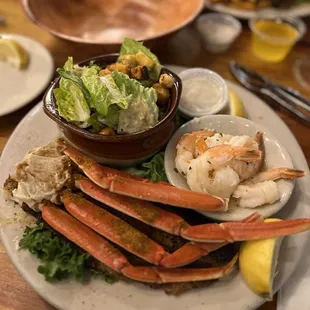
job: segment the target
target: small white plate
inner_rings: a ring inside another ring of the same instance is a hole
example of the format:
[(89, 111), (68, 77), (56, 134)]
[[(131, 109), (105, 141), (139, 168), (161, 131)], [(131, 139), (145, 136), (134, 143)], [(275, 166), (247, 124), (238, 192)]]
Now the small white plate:
[[(288, 153), (276, 137), (275, 137), (265, 128), (247, 119), (228, 115), (212, 115), (199, 118), (195, 118), (178, 129), (169, 142), (166, 148), (165, 155), (165, 169), (169, 182), (175, 186), (180, 188), (189, 189), (185, 178), (180, 174), (175, 171), (176, 145), (182, 136), (187, 133), (208, 128), (213, 129), (218, 132), (235, 135), (248, 135), (254, 137), (257, 131), (264, 132), (265, 161), (263, 170), (280, 167), (293, 168), (293, 163)], [(222, 221), (240, 221), (254, 212), (258, 212), (265, 217), (269, 217), (279, 211), (286, 204), (292, 193), (294, 186), (294, 181), (290, 180), (279, 180), (277, 182), (280, 198), (280, 200), (272, 204), (262, 206), (254, 209), (244, 208), (238, 208), (230, 209), (226, 212), (207, 212), (201, 211), (201, 213), (211, 218)]]
[(3, 116), (20, 108), (27, 104), (38, 96), (45, 88), (51, 80), (54, 70), (54, 64), (53, 59), (49, 51), (39, 43), (27, 37), (13, 34), (0, 34), (0, 37), (9, 38), (13, 39), (20, 43), (29, 54), (30, 58), (29, 66), (24, 70), (20, 71), (6, 63), (0, 61), (0, 116)]

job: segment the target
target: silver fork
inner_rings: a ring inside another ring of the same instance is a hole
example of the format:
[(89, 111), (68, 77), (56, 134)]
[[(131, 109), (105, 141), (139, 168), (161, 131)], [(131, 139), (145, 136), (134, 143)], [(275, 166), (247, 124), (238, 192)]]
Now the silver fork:
[[(299, 117), (305, 121), (310, 124), (310, 105), (310, 101), (301, 95), (296, 91), (290, 88), (283, 87), (278, 85), (271, 82), (267, 79), (254, 72), (248, 71), (232, 61), (230, 64), (231, 71), (240, 83), (250, 90), (256, 92), (260, 93), (270, 98), (295, 115)], [(297, 107), (301, 107), (302, 108), (309, 113), (308, 115), (299, 110)]]

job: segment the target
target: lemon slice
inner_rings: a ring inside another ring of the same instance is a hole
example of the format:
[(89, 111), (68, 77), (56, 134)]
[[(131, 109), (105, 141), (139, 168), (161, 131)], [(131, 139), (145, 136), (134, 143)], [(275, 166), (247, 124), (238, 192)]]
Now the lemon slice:
[(237, 93), (232, 90), (229, 90), (229, 109), (230, 115), (242, 117), (245, 117), (245, 113), (243, 104), (240, 98), (237, 94)]
[[(241, 244), (239, 260), (239, 266), (242, 277), (250, 289), (259, 296), (268, 300), (272, 300), (273, 292), (273, 282), (275, 275), (279, 251), (283, 237), (276, 237), (276, 238), (248, 241), (244, 242)], [(279, 219), (266, 219), (265, 222), (281, 221)]]
[(29, 56), (26, 50), (17, 42), (11, 39), (5, 38), (0, 38), (0, 60), (3, 61), (7, 62), (13, 66), (14, 67), (20, 70), (24, 69), (28, 66), (29, 62)]

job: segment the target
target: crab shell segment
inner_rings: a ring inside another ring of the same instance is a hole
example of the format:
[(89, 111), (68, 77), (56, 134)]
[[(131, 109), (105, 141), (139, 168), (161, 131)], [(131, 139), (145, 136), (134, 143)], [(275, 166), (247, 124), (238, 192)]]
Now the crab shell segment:
[(207, 255), (212, 249), (205, 247), (200, 247), (197, 243), (187, 244), (171, 254), (166, 252), (163, 247), (138, 230), (121, 219), (111, 214), (111, 213), (81, 197), (68, 191), (64, 191), (62, 195), (62, 200), (67, 211), (75, 218), (110, 241), (150, 263), (154, 265), (159, 265), (169, 268), (173, 268), (183, 266), (195, 261), (201, 257)]
[[(183, 266), (195, 261), (201, 257), (207, 255), (225, 245), (227, 243), (213, 244), (199, 243), (195, 242), (186, 244), (176, 251), (170, 254), (165, 252), (161, 246), (155, 247), (154, 241), (125, 222), (99, 207), (80, 197), (67, 191), (62, 194), (62, 199), (68, 212), (85, 224), (103, 236), (132, 253), (151, 263), (169, 268), (173, 268)], [(148, 202), (137, 199), (111, 193), (107, 190), (101, 188), (88, 179), (82, 176), (75, 177), (75, 185), (89, 196), (127, 215), (154, 227), (175, 235), (180, 235), (181, 230), (191, 226), (180, 217), (173, 213), (164, 210)], [(256, 213), (245, 219), (245, 221), (260, 221), (263, 219)]]
[(106, 167), (100, 165), (90, 158), (70, 147), (67, 145), (63, 152), (83, 171), (86, 176), (99, 186), (112, 192), (131, 197), (134, 197), (139, 199), (171, 205), (177, 207), (207, 211), (227, 211), (228, 206), (225, 200), (205, 193), (195, 192), (175, 187), (165, 182), (152, 183), (151, 181), (134, 176), (122, 171)]
[[(66, 190), (62, 195), (64, 204), (68, 212), (76, 218), (106, 238), (124, 248), (128, 251), (155, 265), (161, 265), (167, 267), (174, 267), (188, 264), (202, 256), (207, 255), (210, 251), (218, 248), (218, 244), (213, 248), (209, 245), (199, 246), (200, 242), (210, 242), (223, 243), (247, 240), (268, 238), (272, 237), (288, 235), (310, 229), (310, 219), (299, 219), (268, 223), (262, 223), (254, 222), (250, 219), (243, 222), (238, 222), (215, 224), (207, 224), (191, 226), (184, 221), (179, 220), (179, 233), (174, 229), (172, 233), (177, 234), (184, 238), (196, 242), (191, 244), (187, 244), (172, 254), (166, 253), (162, 247), (144, 234), (114, 215), (94, 204)], [(137, 215), (129, 212), (130, 206), (135, 207), (135, 200), (129, 199), (126, 204), (127, 197), (121, 197), (121, 201), (127, 209), (127, 214), (137, 218)], [(119, 201), (114, 201), (109, 192), (108, 196), (110, 206), (115, 207)], [(172, 215), (172, 219), (178, 216), (166, 211), (164, 217), (166, 218)], [(102, 195), (100, 200), (104, 201), (103, 196), (105, 191), (100, 191)], [(151, 204), (147, 204), (149, 208), (156, 207)], [(122, 210), (121, 203), (116, 209)]]
[(194, 241), (215, 242), (231, 242), (263, 239), (289, 235), (306, 231), (310, 229), (310, 219), (303, 218), (305, 219), (298, 219), (284, 220), (277, 222), (262, 222), (256, 223), (234, 222), (229, 222), (218, 224), (212, 224), (192, 226), (187, 228), (188, 229), (181, 230), (181, 237)]
[(112, 269), (122, 274), (127, 277), (137, 281), (153, 283), (165, 283), (191, 281), (202, 281), (220, 278), (228, 274), (233, 269), (238, 257), (236, 256), (226, 266), (215, 268), (209, 268), (189, 269), (185, 268), (171, 269), (160, 267), (154, 267), (134, 266), (130, 265), (126, 257), (101, 236), (66, 212), (61, 210), (51, 203), (43, 203), (41, 206), (43, 219), (52, 227), (61, 234), (93, 256), (95, 258)]

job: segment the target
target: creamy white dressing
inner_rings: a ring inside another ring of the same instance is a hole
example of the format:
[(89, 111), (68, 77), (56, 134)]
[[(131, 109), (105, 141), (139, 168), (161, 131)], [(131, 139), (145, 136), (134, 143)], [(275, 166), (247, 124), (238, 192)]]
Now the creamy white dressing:
[(36, 211), (39, 211), (39, 203), (46, 200), (56, 203), (60, 203), (59, 196), (59, 191), (63, 188), (65, 184), (71, 177), (71, 163), (69, 158), (62, 153), (63, 147), (58, 145), (55, 141), (45, 146), (36, 148), (29, 151), (21, 162), (16, 165), (16, 173), (12, 178), (18, 182), (17, 188), (12, 191), (10, 198), (19, 204), (26, 203), (31, 208)]
[(201, 34), (205, 44), (205, 48), (210, 52), (215, 53), (220, 53), (228, 50), (232, 43), (236, 39), (240, 32), (242, 27), (239, 21), (231, 16), (223, 14), (213, 13), (208, 13), (210, 14), (205, 14), (199, 17), (196, 25), (197, 25), (198, 30)]
[(182, 99), (181, 103), (184, 109), (194, 112), (209, 112), (213, 110), (220, 102), (223, 93), (223, 89), (218, 85), (211, 80), (208, 76), (196, 76), (189, 79), (183, 81), (183, 90)]
[(117, 131), (120, 134), (124, 133), (131, 134), (146, 130), (150, 128), (155, 126), (158, 122), (158, 109), (156, 104), (148, 104), (140, 100), (136, 100), (130, 103), (128, 109), (121, 109), (119, 116), (119, 121)]

